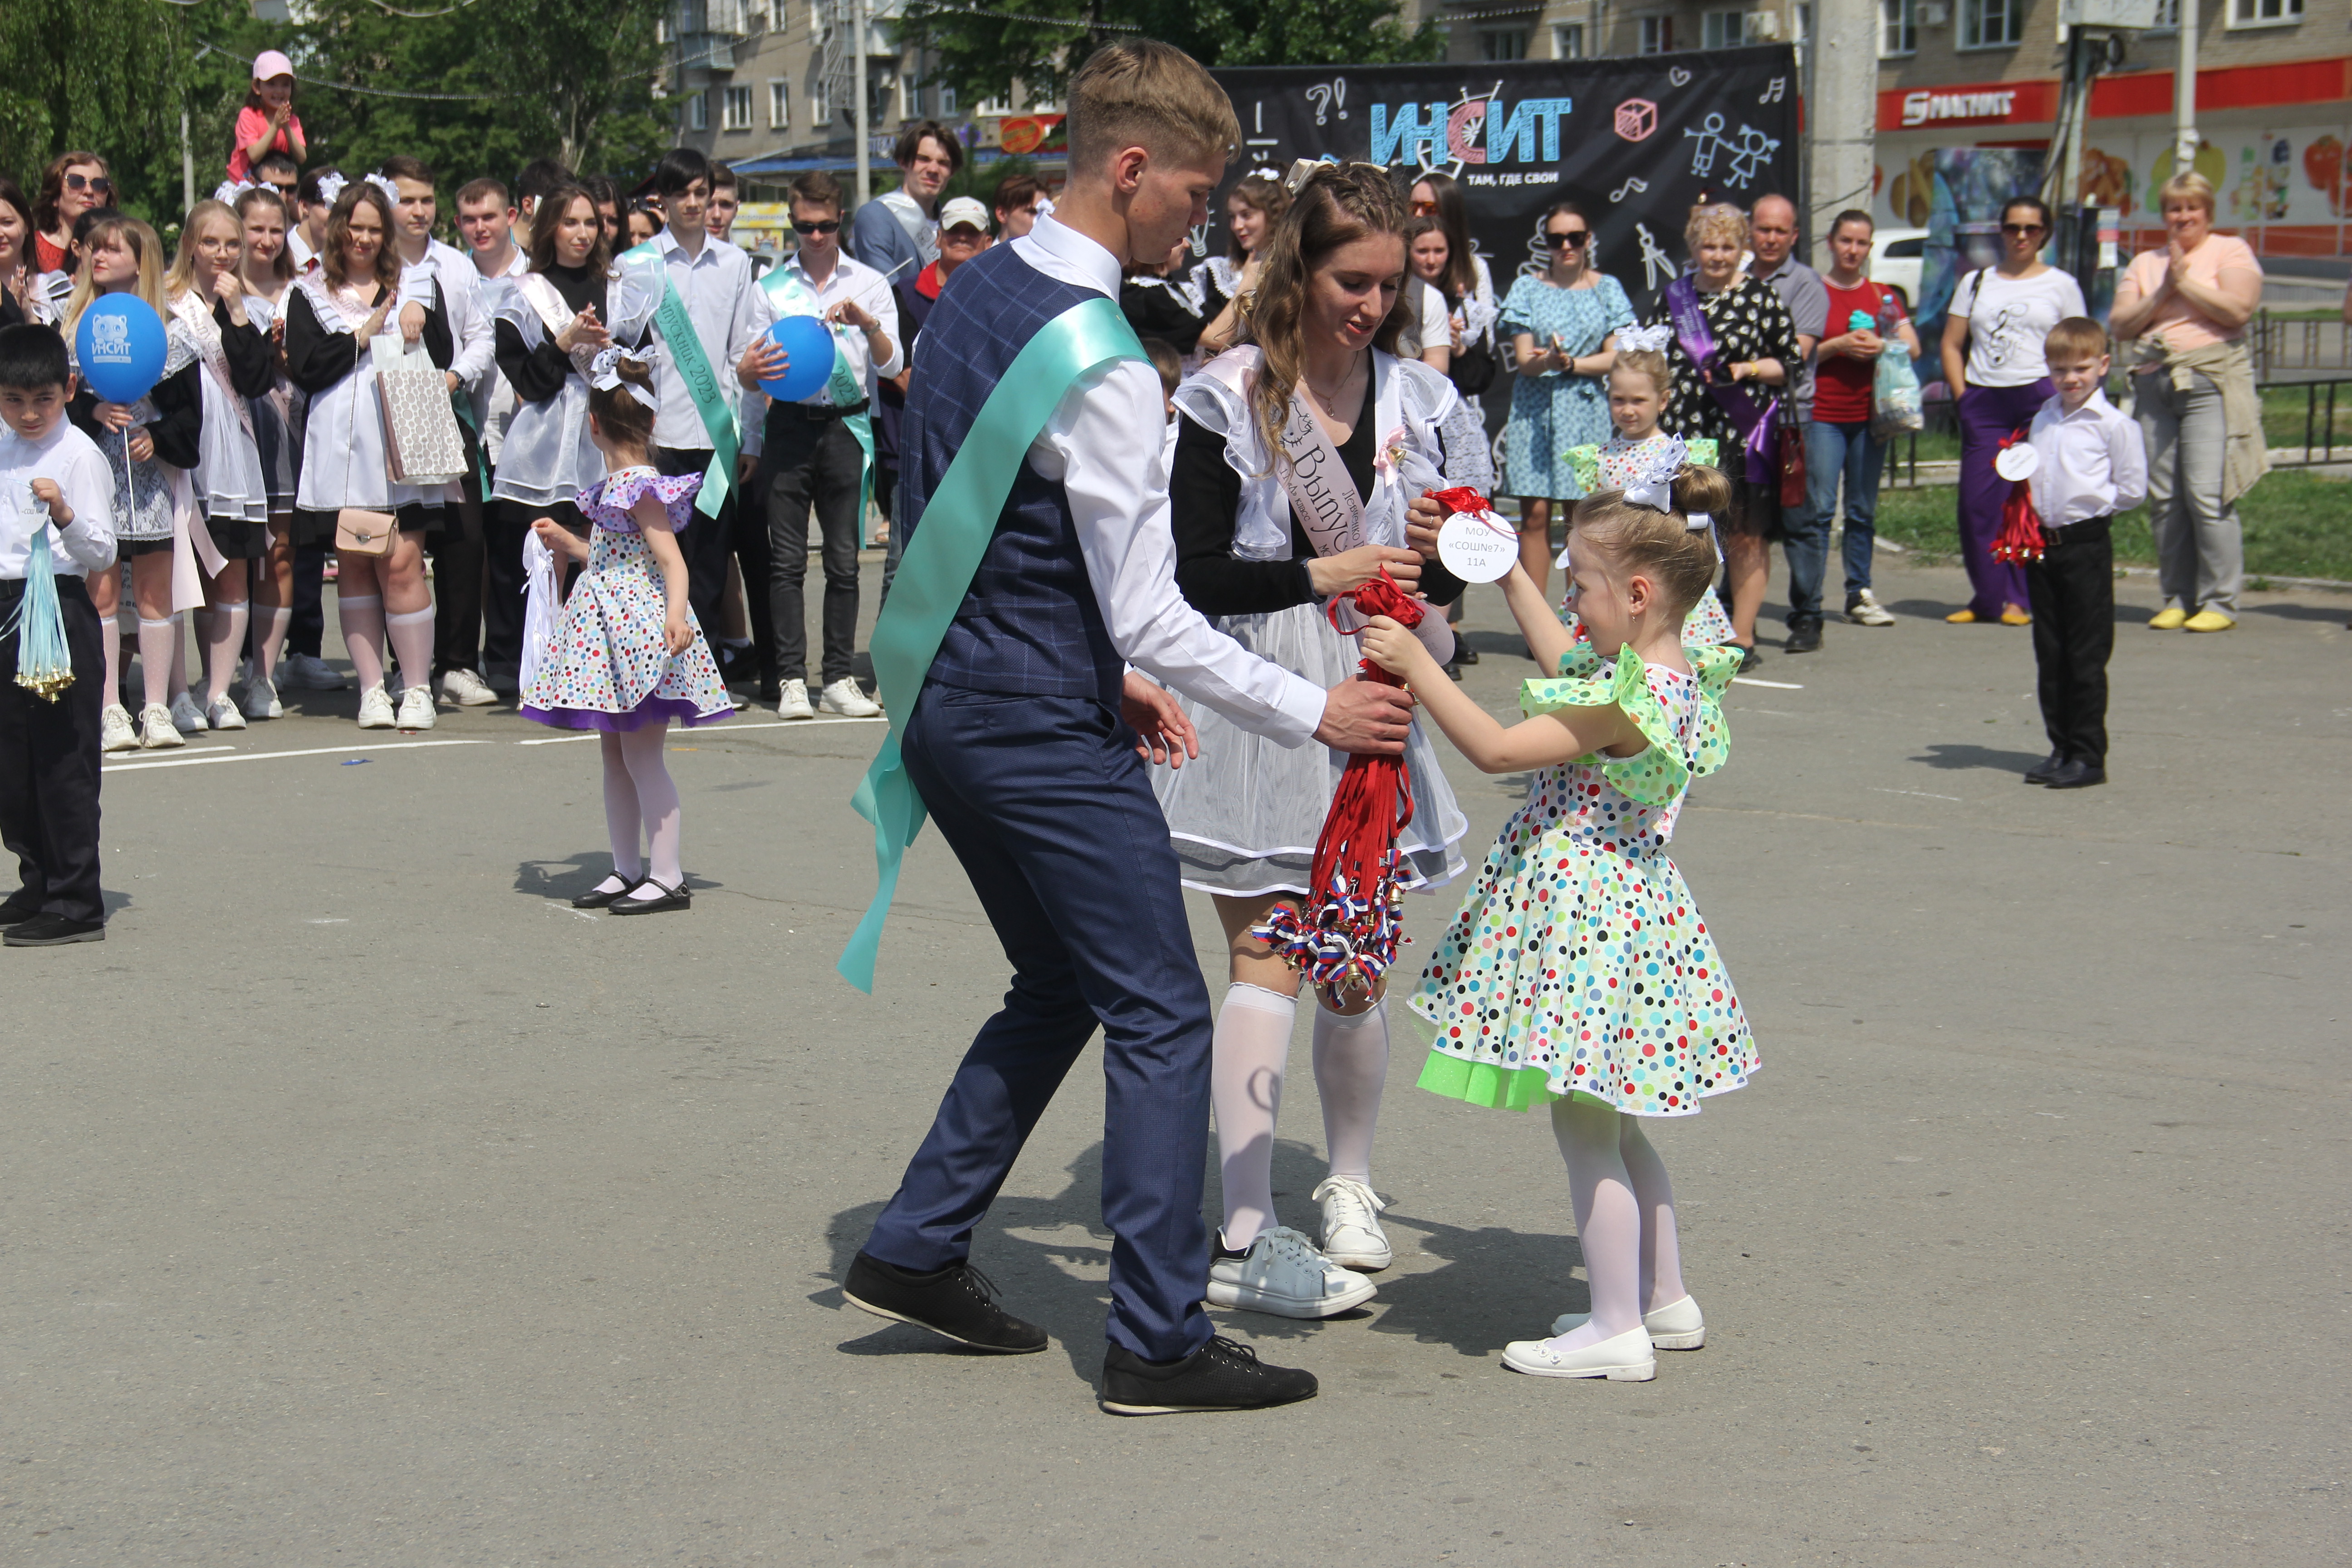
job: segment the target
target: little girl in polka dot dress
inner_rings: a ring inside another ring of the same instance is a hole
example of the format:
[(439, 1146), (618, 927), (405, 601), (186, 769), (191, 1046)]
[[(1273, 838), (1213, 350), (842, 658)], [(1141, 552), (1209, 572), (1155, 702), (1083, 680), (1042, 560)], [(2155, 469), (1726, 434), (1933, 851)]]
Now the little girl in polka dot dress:
[(576, 498), (593, 541), (578, 540), (551, 517), (534, 520), (534, 532), (560, 558), (585, 559), (587, 566), (563, 604), (553, 635), (537, 655), (520, 700), (523, 716), (551, 726), (600, 731), (614, 872), (572, 904), (625, 916), (690, 909), (681, 862), (681, 808), (662, 752), (672, 720), (689, 726), (729, 717), (734, 710), (688, 601), (688, 578), (675, 533), (697, 521), (694, 504), (700, 476), (662, 476), (647, 460), (656, 406), (647, 365), (608, 347), (597, 355), (590, 374), (589, 433), (608, 464), (605, 479)]
[(1540, 664), (1559, 675), (1525, 683), (1522, 722), (1507, 729), (1445, 677), (1409, 631), (1378, 618), (1363, 637), (1367, 656), (1406, 681), (1435, 722), (1472, 763), (1488, 773), (1536, 771), (1528, 803), (1506, 826), (1408, 1004), (1437, 1037), (1420, 1086), (1480, 1106), (1519, 1110), (1547, 1104), (1566, 1163), (1593, 1311), (1559, 1317), (1549, 1337), (1510, 1343), (1505, 1364), (1533, 1375), (1645, 1381), (1654, 1376), (1656, 1349), (1698, 1350), (1705, 1322), (1682, 1281), (1671, 1184), (1640, 1119), (1696, 1114), (1702, 1098), (1741, 1087), (1760, 1063), (1716, 945), (1665, 847), (1691, 779), (1721, 767), (1727, 749), (1719, 700), (1739, 662), (1739, 649), (1685, 643), (1684, 624), (1718, 565), (1708, 517), (1730, 502), (1730, 486), (1716, 469), (1687, 466), (1677, 442), (1644, 479), (1580, 501), (1570, 531), (1570, 602), (1586, 637), (1574, 637), (1517, 568), (1503, 584), (1513, 613)]

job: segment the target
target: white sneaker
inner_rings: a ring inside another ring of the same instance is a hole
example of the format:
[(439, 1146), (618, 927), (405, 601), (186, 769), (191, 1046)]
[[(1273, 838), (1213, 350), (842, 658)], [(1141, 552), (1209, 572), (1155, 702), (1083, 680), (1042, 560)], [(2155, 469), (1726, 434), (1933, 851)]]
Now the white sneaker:
[(777, 718), (786, 721), (808, 720), (814, 718), (814, 710), (811, 705), (804, 680), (793, 679), (782, 682), (781, 698), (776, 710)]
[(362, 695), (357, 721), (359, 727), (364, 730), (385, 730), (394, 728), (396, 723), (393, 704), (387, 692), (381, 686), (371, 689)]
[(1368, 1186), (1353, 1178), (1331, 1175), (1315, 1188), (1311, 1197), (1321, 1205), (1321, 1252), (1331, 1261), (1349, 1269), (1377, 1271), (1391, 1266), (1392, 1250), (1376, 1216), (1386, 1206)]
[(305, 654), (289, 654), (280, 661), (277, 683), (289, 689), (335, 690), (346, 689), (348, 682), (318, 657)]
[(225, 693), (222, 697), (209, 705), (205, 710), (205, 716), (210, 728), (215, 731), (241, 731), (247, 728), (247, 721), (236, 702)]
[(103, 710), (101, 717), (101, 751), (108, 753), (130, 752), (141, 749), (141, 742), (131, 715), (126, 708), (118, 703), (109, 703)]
[(498, 696), (474, 670), (459, 668), (448, 671), (442, 679), (442, 694), (445, 699), (461, 707), (494, 705)]
[[(1655, 1349), (1672, 1351), (1694, 1351), (1703, 1348), (1706, 1335), (1705, 1325), (1699, 1305), (1687, 1294), (1676, 1301), (1644, 1314), (1643, 1325)], [(1563, 1336), (1589, 1321), (1589, 1313), (1567, 1313), (1557, 1318), (1551, 1327), (1554, 1336)]]
[(1502, 1356), (1506, 1367), (1532, 1375), (1566, 1378), (1606, 1377), (1609, 1381), (1633, 1382), (1652, 1381), (1655, 1375), (1655, 1357), (1647, 1331), (1638, 1327), (1615, 1337), (1574, 1350), (1562, 1349), (1559, 1338), (1510, 1342)]
[(1297, 1319), (1320, 1320), (1351, 1309), (1376, 1295), (1375, 1284), (1328, 1260), (1298, 1232), (1279, 1226), (1259, 1234), (1243, 1258), (1220, 1257), (1213, 1260), (1206, 1295), (1210, 1304)]
[(188, 692), (183, 690), (173, 696), (168, 711), (174, 724), (183, 734), (203, 732), (207, 727), (204, 710)]
[(267, 720), (283, 717), (284, 710), (274, 682), (257, 674), (247, 678), (240, 708), (247, 718)]
[(144, 707), (140, 716), (140, 746), (143, 749), (165, 749), (182, 747), (185, 742), (174, 721), (171, 709), (160, 703), (150, 703)]
[(817, 705), (822, 710), (853, 718), (868, 718), (879, 716), (883, 710), (865, 695), (853, 679), (845, 678), (825, 685), (822, 689)]
[(436, 722), (436, 711), (429, 686), (411, 687), (404, 692), (399, 705), (396, 722), (397, 728), (404, 731), (419, 731), (432, 729)]
[(1849, 593), (1845, 616), (1850, 623), (1873, 626), (1888, 626), (1895, 624), (1895, 617), (1876, 601), (1871, 590), (1864, 588)]

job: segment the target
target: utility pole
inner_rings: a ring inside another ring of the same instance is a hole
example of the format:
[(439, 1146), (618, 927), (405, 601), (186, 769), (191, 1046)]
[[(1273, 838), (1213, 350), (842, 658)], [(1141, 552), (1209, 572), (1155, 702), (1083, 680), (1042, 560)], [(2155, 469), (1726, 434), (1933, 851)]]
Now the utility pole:
[(1810, 157), (1807, 199), (1810, 219), (1805, 231), (1815, 242), (1825, 238), (1836, 213), (1850, 207), (1868, 205), (1873, 181), (1876, 102), (1878, 7), (1869, 0), (1816, 0), (1811, 35), (1805, 45), (1811, 91), (1805, 104)]
[(186, 213), (195, 203), (194, 184), (194, 170), (190, 114), (184, 100), (180, 113), (180, 132), (183, 186), (182, 213)]
[(853, 0), (852, 14), (853, 27), (856, 160), (856, 200), (861, 206), (872, 197), (872, 188), (867, 43), (868, 26), (868, 0)]
[(2175, 135), (2173, 169), (2175, 176), (2192, 172), (2200, 138), (2196, 125), (2196, 97), (2198, 36), (2200, 22), (2199, 0), (2179, 0), (2178, 54), (2175, 74)]

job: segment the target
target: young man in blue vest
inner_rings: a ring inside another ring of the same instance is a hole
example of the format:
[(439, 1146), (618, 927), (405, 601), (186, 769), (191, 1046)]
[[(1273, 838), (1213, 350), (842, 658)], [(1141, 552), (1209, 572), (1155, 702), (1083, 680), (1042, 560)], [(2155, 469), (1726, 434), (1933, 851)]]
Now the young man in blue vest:
[[(1139, 751), (1181, 764), (1190, 731), (1167, 693), (1129, 665), (1284, 742), (1392, 755), (1402, 752), (1411, 702), (1394, 689), (1355, 680), (1326, 691), (1242, 649), (1186, 605), (1174, 586), (1160, 378), (1115, 310), (1123, 265), (1160, 259), (1196, 223), (1240, 140), (1230, 102), (1202, 68), (1170, 46), (1139, 41), (1094, 54), (1070, 83), (1070, 181), (1053, 216), (962, 267), (920, 337), (903, 431), (908, 551), (886, 618), (920, 616), (929, 568), (952, 537), (971, 539), (979, 565), (931, 602), (944, 625), (916, 700), (892, 706), (903, 770), (971, 879), (1015, 973), (1002, 1009), (981, 1028), (912, 1163), (844, 1281), (853, 1304), (999, 1353), (1043, 1351), (1046, 1333), (1004, 1311), (969, 1260), (971, 1238), (1052, 1095), (1098, 1026), (1104, 1030), (1103, 1215), (1114, 1236), (1101, 1405), (1118, 1415), (1263, 1407), (1313, 1396), (1312, 1374), (1260, 1364), (1249, 1350), (1215, 1336), (1202, 1307), (1211, 1258), (1202, 1205), (1213, 1023), (1167, 833)], [(1029, 401), (1043, 428), (982, 503), (951, 472), (961, 451), (988, 448), (998, 407)], [(1076, 343), (1073, 321), (1107, 317), (1095, 346), (1046, 357), (1023, 351)]]

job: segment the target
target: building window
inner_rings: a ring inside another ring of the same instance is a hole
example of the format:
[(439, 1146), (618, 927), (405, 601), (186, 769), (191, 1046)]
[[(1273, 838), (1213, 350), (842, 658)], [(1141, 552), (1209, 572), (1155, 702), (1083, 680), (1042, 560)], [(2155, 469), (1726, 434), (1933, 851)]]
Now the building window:
[(790, 100), (789, 82), (772, 79), (769, 83), (769, 110), (768, 123), (771, 129), (781, 130), (788, 129), (790, 122)]
[(1916, 54), (1918, 24), (1916, 0), (1880, 0), (1879, 56), (1883, 58), (1908, 57)]
[(2303, 0), (2231, 0), (2230, 26), (2233, 27), (2288, 25), (2299, 22), (2304, 16)]
[(753, 107), (752, 89), (748, 86), (729, 86), (724, 88), (721, 104), (721, 129), (728, 132), (743, 132), (752, 129)]
[(810, 101), (812, 117), (811, 124), (814, 129), (825, 130), (831, 126), (832, 113), (825, 88), (821, 84), (811, 91)]
[(1961, 0), (1961, 49), (1972, 49), (2012, 47), (2021, 42), (2024, 0)]
[(1482, 60), (1489, 62), (1522, 60), (1527, 58), (1528, 30), (1522, 27), (1482, 29), (1479, 34)]
[(1585, 58), (1585, 30), (1583, 23), (1556, 24), (1552, 27), (1553, 58), (1564, 60), (1580, 59)]
[(2179, 19), (2179, 0), (2157, 0), (2154, 21), (2147, 30), (2149, 34), (2178, 34)]
[(709, 128), (709, 101), (711, 89), (704, 89), (686, 95), (687, 129), (699, 132)]
[(901, 88), (905, 116), (909, 119), (919, 119), (924, 115), (925, 87), (913, 75), (902, 76)]
[(1707, 49), (1734, 48), (1744, 45), (1744, 13), (1739, 10), (1717, 10), (1706, 12), (1702, 18), (1702, 47)]
[(1646, 16), (1640, 18), (1638, 52), (1645, 56), (1671, 52), (1674, 47), (1672, 17), (1664, 16)]
[(943, 117), (952, 117), (958, 113), (958, 95), (954, 86), (942, 84), (938, 87), (938, 113)]
[(1010, 93), (990, 97), (982, 100), (976, 108), (975, 114), (982, 117), (1001, 117), (1012, 114), (1013, 110)]

